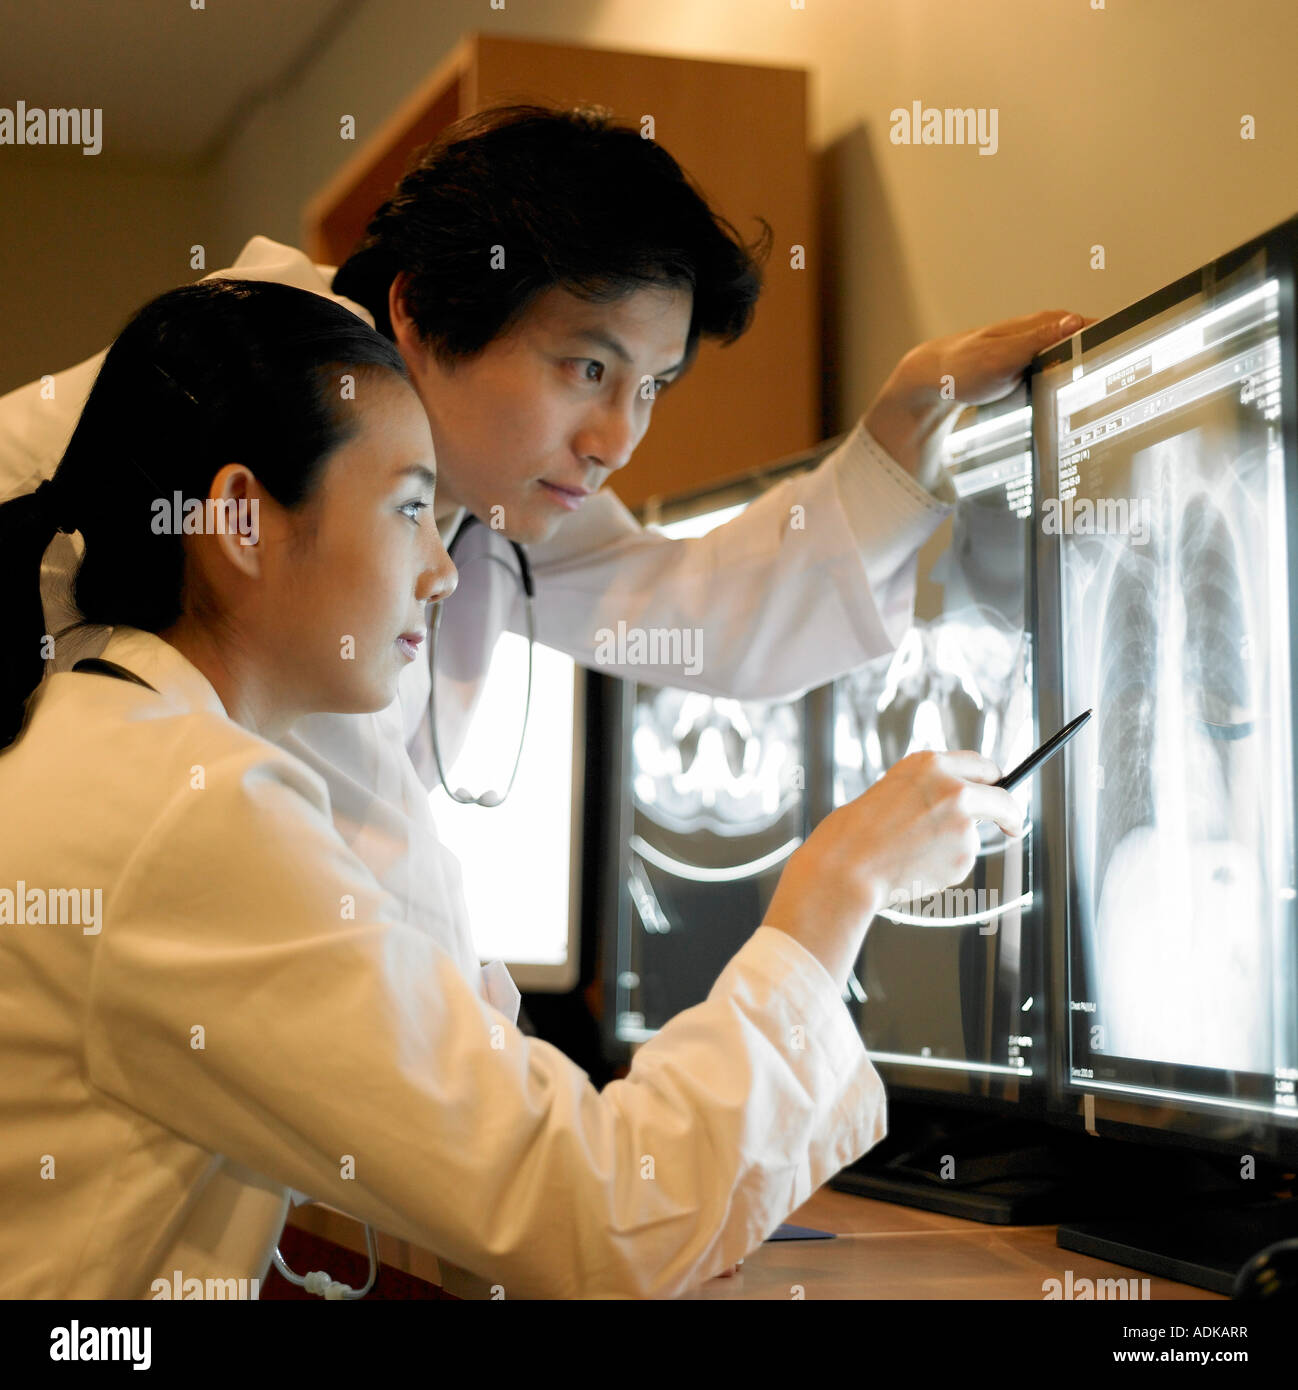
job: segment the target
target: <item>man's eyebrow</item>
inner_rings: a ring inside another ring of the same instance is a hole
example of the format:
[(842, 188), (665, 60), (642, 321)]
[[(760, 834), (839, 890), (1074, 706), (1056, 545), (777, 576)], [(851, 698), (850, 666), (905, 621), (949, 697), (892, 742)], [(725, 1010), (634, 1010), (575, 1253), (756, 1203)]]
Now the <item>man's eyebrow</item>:
[(394, 471), (393, 477), (402, 477), (414, 474), (431, 488), (435, 489), (436, 481), (435, 473), (422, 464), (411, 464)]
[[(631, 356), (624, 346), (614, 337), (596, 329), (576, 329), (570, 336), (594, 343), (607, 349), (625, 363), (631, 363)], [(664, 376), (677, 371), (685, 364), (685, 358), (657, 373), (658, 376)]]

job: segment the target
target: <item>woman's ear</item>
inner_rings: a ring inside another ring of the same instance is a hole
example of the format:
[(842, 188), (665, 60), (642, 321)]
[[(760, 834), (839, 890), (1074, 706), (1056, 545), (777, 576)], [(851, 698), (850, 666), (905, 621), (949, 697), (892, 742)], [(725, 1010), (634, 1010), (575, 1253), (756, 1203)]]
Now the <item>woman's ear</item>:
[(254, 578), (261, 574), (261, 504), (262, 490), (253, 473), (245, 465), (234, 463), (224, 466), (215, 476), (209, 489), (208, 510), (213, 519), (212, 538), (220, 554), (244, 576)]

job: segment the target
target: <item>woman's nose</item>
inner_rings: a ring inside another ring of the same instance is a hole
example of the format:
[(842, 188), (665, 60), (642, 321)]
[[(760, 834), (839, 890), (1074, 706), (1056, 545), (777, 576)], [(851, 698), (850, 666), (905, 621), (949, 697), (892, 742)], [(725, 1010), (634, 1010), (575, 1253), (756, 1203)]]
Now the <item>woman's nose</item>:
[(421, 603), (441, 602), (450, 596), (458, 585), (458, 571), (449, 555), (442, 548), (440, 559), (431, 567), (422, 574), (416, 596)]

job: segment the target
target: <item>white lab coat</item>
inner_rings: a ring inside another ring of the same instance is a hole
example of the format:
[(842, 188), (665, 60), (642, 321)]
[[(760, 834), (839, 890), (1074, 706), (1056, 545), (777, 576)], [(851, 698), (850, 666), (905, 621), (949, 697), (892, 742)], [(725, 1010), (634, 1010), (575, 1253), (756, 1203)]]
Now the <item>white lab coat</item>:
[[(763, 925), (732, 959), (705, 1002), (679, 1015), (638, 1051), (629, 1076), (597, 1092), (580, 1069), (550, 1044), (524, 1036), (466, 982), (461, 968), (340, 841), (324, 781), (283, 750), (228, 719), (209, 681), (155, 635), (119, 627), (103, 653), (159, 692), (107, 676), (63, 672), (44, 682), (25, 733), (0, 760), (0, 886), (23, 900), (27, 923), (0, 920), (0, 1116), (0, 1297), (149, 1297), (154, 1281), (264, 1279), (293, 1189), (304, 1190), (503, 1287), (505, 1296), (672, 1296), (713, 1275), (748, 1252), (825, 1180), (884, 1134), (884, 1091), (834, 983), (818, 961), (781, 930)], [(103, 911), (33, 925), (30, 891), (100, 889)]]
[[(427, 730), (427, 668), (411, 663), (392, 708), (369, 716), (311, 716), (281, 742), (297, 763), (241, 731), (201, 723), (204, 737), (253, 739), (228, 766), (248, 771), (182, 811), (182, 840), (158, 851), (157, 907), (140, 887), (141, 960), (124, 926), (117, 937), (132, 969), (100, 974), (122, 991), (104, 999), (100, 1068), (82, 1099), (120, 1118), (123, 1104), (187, 1137), (208, 1162), (142, 1142), (147, 1179), (132, 1171), (120, 1191), (168, 1191), (153, 1216), (131, 1209), (141, 1245), (120, 1263), (97, 1249), (69, 1271), (62, 1236), (43, 1271), (28, 1260), (29, 1291), (147, 1292), (147, 1278), (183, 1254), (194, 1273), (265, 1270), (287, 1187), (305, 1191), (523, 1294), (670, 1294), (715, 1273), (761, 1240), (815, 1185), (875, 1143), (884, 1130), (881, 1088), (820, 963), (773, 928), (756, 931), (708, 997), (640, 1051), (631, 1076), (598, 1094), (552, 1049), (506, 1028), (502, 1051), (479, 1057), (494, 1009), (516, 1020), (519, 995), (499, 963), (478, 967), (455, 860), (438, 841), (426, 793), (436, 783)], [(539, 639), (590, 665), (600, 627), (703, 627), (706, 654), (701, 673), (606, 666), (605, 671), (751, 699), (793, 695), (889, 650), (911, 619), (916, 550), (951, 508), (918, 487), (859, 426), (813, 474), (784, 483), (707, 538), (675, 542), (643, 530), (610, 492), (593, 496), (545, 545), (531, 546)], [(0, 892), (39, 858), (36, 827), (67, 769), (102, 882), (115, 863), (100, 832), (127, 801), (134, 846), (157, 816), (160, 784), (105, 734), (103, 802), (85, 793), (87, 770), (67, 754), (70, 742), (43, 716), (50, 732), (0, 760), (4, 803), (24, 808), (0, 842)], [(0, 399), (0, 498), (31, 490), (54, 471), (102, 356)], [(455, 757), (499, 631), (521, 621), (504, 571), (494, 582), (447, 600), (441, 640), (451, 675), (437, 688), (443, 756)], [(189, 1023), (216, 1029), (249, 991), (331, 1063), (302, 1073), (296, 1044), (259, 1030), (209, 1088), (177, 1070), (166, 1020), (146, 1022), (176, 999), (193, 1001)], [(300, 253), (256, 237), (227, 273), (328, 292), (328, 280)], [(165, 862), (199, 855), (196, 825), (240, 862), (237, 918), (209, 883), (206, 895)], [(77, 675), (54, 706), (85, 722), (97, 706), (139, 718), (150, 692)], [(130, 654), (205, 710), (216, 696), (168, 646), (124, 629)], [(49, 632), (75, 617), (67, 587), (82, 539), (59, 536), (47, 552), (42, 581)], [(356, 880), (369, 926), (320, 932), (323, 890)], [(142, 1075), (170, 1066), (188, 1130), (143, 1104)], [(343, 996), (257, 985), (279, 951)], [(60, 840), (56, 857), (37, 866), (51, 884), (75, 884), (83, 862)], [(96, 630), (60, 645), (54, 671), (100, 651), (107, 634)], [(200, 985), (183, 968), (197, 922), (210, 946)], [(788, 1035), (796, 1019), (813, 1022), (822, 1046), (796, 1054)], [(461, 1197), (453, 1212), (431, 1211), (427, 1177)], [(365, 1150), (368, 1171), (340, 1182), (338, 1154)], [(318, 886), (290, 911), (293, 862)], [(657, 1187), (637, 1175), (643, 1154), (656, 1157)], [(341, 854), (319, 817), (327, 815), (356, 860)], [(788, 527), (793, 503), (805, 506), (806, 530)], [(139, 774), (139, 791), (121, 792), (124, 766)], [(425, 1115), (416, 1138), (394, 1116)], [(149, 980), (166, 998), (142, 998), (134, 980)], [(11, 1097), (5, 1114), (19, 1124), (22, 1097)], [(567, 1191), (547, 1186), (563, 1162)], [(7, 1228), (39, 1240), (22, 1219)], [(489, 1123), (473, 1106), (491, 1096)], [(477, 546), (501, 543), (478, 527)], [(272, 1055), (286, 1064), (261, 1078)], [(372, 1085), (372, 1106), (352, 1094)], [(448, 1129), (461, 1143), (438, 1147)]]

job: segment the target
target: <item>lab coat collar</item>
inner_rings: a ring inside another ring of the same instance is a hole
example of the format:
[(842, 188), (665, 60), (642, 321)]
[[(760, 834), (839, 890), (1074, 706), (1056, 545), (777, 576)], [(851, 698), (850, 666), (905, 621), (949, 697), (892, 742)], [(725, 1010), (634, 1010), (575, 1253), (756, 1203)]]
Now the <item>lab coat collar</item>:
[(214, 688), (196, 667), (175, 648), (157, 635), (128, 626), (116, 626), (99, 656), (118, 665), (149, 683), (178, 713), (206, 711), (228, 718), (228, 714)]

